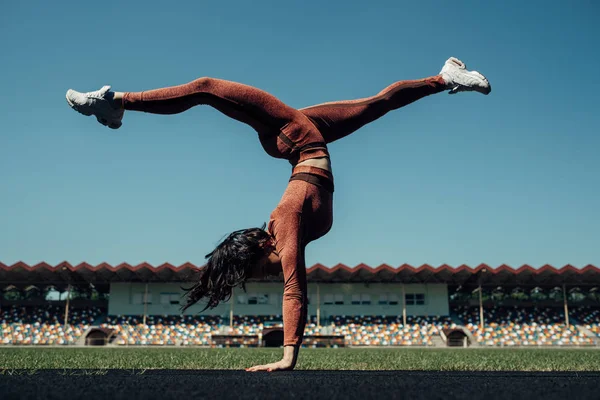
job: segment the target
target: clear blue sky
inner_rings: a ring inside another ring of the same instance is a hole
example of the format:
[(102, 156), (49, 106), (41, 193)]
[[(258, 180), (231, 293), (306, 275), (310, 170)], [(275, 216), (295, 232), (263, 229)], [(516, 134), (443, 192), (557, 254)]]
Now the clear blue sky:
[(557, 2), (537, 1), (455, 2), (437, 1), (176, 1), (64, 1), (36, 1), (3, 3), (0, 15), (2, 90), (0, 101), (0, 262), (97, 262), (204, 263), (204, 256), (228, 231), (263, 224), (280, 199), (290, 175), (289, 163), (266, 156), (253, 130), (205, 106), (171, 117), (128, 112), (121, 130), (113, 131), (69, 109), (63, 96), (68, 88), (89, 92), (109, 83), (117, 91), (136, 91), (184, 83), (204, 75), (247, 83), (268, 91), (297, 108), (327, 101), (367, 97), (395, 81), (435, 75), (449, 56), (455, 56), (487, 75), (493, 86), (492, 94), (436, 95), (392, 113), (330, 147), (335, 178), (334, 225), (329, 234), (307, 247), (307, 264), (408, 264), (530, 265), (600, 264), (600, 145), (599, 72), (600, 6), (594, 1)]

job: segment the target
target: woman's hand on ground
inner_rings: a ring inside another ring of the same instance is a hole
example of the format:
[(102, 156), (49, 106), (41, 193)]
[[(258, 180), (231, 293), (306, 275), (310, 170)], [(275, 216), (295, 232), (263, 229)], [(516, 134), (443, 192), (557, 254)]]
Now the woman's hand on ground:
[(292, 370), (293, 368), (293, 363), (288, 360), (283, 359), (283, 360), (273, 363), (262, 365), (258, 365), (245, 369), (249, 372), (264, 371), (271, 372), (275, 371), (279, 371)]

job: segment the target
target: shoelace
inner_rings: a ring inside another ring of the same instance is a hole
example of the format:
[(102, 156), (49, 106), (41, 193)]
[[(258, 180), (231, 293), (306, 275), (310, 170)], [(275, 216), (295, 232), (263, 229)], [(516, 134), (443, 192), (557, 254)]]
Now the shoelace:
[(104, 100), (104, 97), (106, 93), (110, 88), (110, 86), (104, 86), (100, 89), (95, 91), (84, 93), (85, 97), (89, 99), (93, 99)]

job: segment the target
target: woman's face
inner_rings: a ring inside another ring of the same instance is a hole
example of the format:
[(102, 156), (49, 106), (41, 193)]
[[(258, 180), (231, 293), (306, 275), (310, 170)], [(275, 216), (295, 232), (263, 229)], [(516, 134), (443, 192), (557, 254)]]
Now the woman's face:
[(269, 254), (264, 256), (261, 260), (255, 267), (252, 274), (251, 278), (256, 278), (260, 279), (269, 276), (278, 276), (282, 271), (281, 259), (276, 251), (273, 251)]

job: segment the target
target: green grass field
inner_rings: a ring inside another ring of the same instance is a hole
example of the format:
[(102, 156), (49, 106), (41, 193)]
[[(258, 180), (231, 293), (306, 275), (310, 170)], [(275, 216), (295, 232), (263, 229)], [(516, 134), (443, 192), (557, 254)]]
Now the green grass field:
[[(389, 348), (385, 349), (302, 349), (296, 369), (303, 370), (392, 370), (483, 371), (600, 371), (600, 350), (588, 349), (406, 349)], [(21, 369), (228, 369), (242, 369), (250, 366), (279, 360), (283, 349), (211, 349), (189, 348), (0, 348), (0, 370)]]

